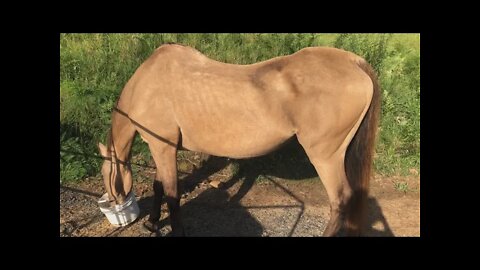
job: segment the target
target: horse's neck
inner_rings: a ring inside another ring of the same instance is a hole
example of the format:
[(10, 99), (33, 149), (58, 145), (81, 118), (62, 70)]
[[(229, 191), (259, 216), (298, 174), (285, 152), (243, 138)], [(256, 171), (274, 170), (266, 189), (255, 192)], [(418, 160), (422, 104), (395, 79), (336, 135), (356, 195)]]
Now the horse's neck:
[(111, 135), (111, 146), (116, 154), (116, 158), (125, 161), (129, 159), (132, 146), (135, 134), (135, 129), (128, 116), (116, 111), (112, 112)]

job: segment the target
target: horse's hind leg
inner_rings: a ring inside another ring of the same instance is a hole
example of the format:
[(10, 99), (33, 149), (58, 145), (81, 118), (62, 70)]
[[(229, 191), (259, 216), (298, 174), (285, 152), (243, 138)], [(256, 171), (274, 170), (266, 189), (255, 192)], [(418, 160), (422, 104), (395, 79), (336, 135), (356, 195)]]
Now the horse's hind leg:
[(330, 203), (330, 220), (323, 234), (325, 236), (338, 236), (343, 235), (344, 231), (342, 230), (345, 219), (345, 213), (347, 204), (348, 204), (352, 194), (352, 190), (347, 179), (344, 167), (344, 153), (337, 153), (327, 158), (322, 157), (318, 149), (313, 148), (311, 149), (305, 149), (312, 163), (316, 169), (327, 192)]
[[(297, 137), (300, 143), (303, 147), (311, 162), (315, 167), (326, 190), (330, 203), (330, 220), (324, 232), (324, 236), (342, 236), (346, 234), (354, 235), (350, 228), (345, 228), (347, 215), (351, 215), (355, 208), (352, 208), (353, 196), (358, 195), (359, 190), (354, 190), (347, 176), (345, 168), (345, 159), (346, 151), (352, 139), (357, 131), (363, 117), (362, 113), (352, 128), (347, 125), (337, 126), (327, 122), (323, 128), (303, 129), (297, 133)], [(333, 132), (337, 130), (345, 130), (342, 132)], [(330, 132), (324, 132), (329, 129)]]
[[(343, 230), (347, 212), (347, 207), (353, 194), (352, 188), (346, 174), (344, 161), (347, 147), (356, 131), (357, 127), (355, 126), (349, 130), (346, 127), (344, 132), (328, 136), (318, 136), (320, 128), (308, 129), (301, 130), (297, 135), (299, 141), (308, 156), (310, 161), (314, 166), (326, 190), (330, 204), (330, 219), (324, 232), (323, 236), (342, 236), (347, 232)], [(323, 128), (335, 129), (334, 125), (327, 125)], [(320, 132), (320, 134), (325, 134), (325, 132)]]
[(148, 220), (145, 224), (146, 227), (151, 230), (155, 230), (159, 229), (155, 225), (158, 221), (160, 217), (162, 196), (164, 196), (168, 206), (170, 214), (170, 219), (173, 236), (183, 236), (184, 232), (180, 210), (180, 198), (178, 190), (176, 154), (177, 149), (173, 146), (160, 142), (150, 142), (149, 145), (152, 156), (156, 164), (156, 175), (153, 186), (154, 190), (154, 200), (151, 212)]

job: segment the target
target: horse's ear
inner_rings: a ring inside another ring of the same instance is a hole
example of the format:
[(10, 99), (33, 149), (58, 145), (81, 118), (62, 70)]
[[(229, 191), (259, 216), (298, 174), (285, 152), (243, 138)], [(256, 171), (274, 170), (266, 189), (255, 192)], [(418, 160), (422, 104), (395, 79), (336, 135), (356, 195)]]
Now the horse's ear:
[(101, 143), (98, 143), (98, 146), (101, 156), (106, 157), (110, 156), (109, 155), (108, 150), (107, 152), (107, 147)]

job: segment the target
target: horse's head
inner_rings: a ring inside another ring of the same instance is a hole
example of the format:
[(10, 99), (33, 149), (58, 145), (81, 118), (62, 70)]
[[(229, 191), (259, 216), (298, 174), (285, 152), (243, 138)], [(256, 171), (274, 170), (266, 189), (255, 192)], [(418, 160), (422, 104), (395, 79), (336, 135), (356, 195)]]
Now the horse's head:
[(132, 186), (132, 174), (130, 164), (117, 158), (116, 154), (113, 148), (108, 149), (105, 145), (99, 143), (98, 145), (101, 156), (104, 158), (104, 162), (102, 166), (101, 171), (106, 189), (108, 193), (110, 202), (113, 204), (120, 204), (124, 203), (126, 197), (131, 190)]

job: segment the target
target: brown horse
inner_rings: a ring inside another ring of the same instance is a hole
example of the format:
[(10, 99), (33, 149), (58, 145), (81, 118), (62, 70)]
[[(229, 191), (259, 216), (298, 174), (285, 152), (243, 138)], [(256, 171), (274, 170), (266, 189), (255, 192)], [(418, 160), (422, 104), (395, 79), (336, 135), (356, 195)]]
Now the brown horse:
[(106, 188), (112, 203), (122, 203), (132, 188), (132, 174), (129, 162), (133, 140), (137, 132), (148, 145), (157, 168), (154, 184), (154, 205), (145, 226), (151, 230), (158, 229), (161, 200), (165, 194), (169, 211), (173, 235), (184, 235), (180, 211), (177, 183), (176, 153), (180, 145), (187, 149), (217, 156), (236, 158), (248, 158), (267, 154), (293, 136), (297, 137), (324, 184), (330, 201), (331, 217), (323, 236), (348, 235), (360, 235), (364, 217), (380, 103), (380, 94), (377, 79), (370, 65), (362, 58), (352, 53), (333, 48), (311, 47), (303, 49), (291, 55), (278, 57), (252, 65), (238, 65), (222, 63), (208, 58), (193, 48), (176, 44), (167, 44), (159, 47), (136, 71), (124, 88), (112, 113), (111, 129), (107, 146), (99, 144), (100, 152), (105, 158), (102, 171)]

